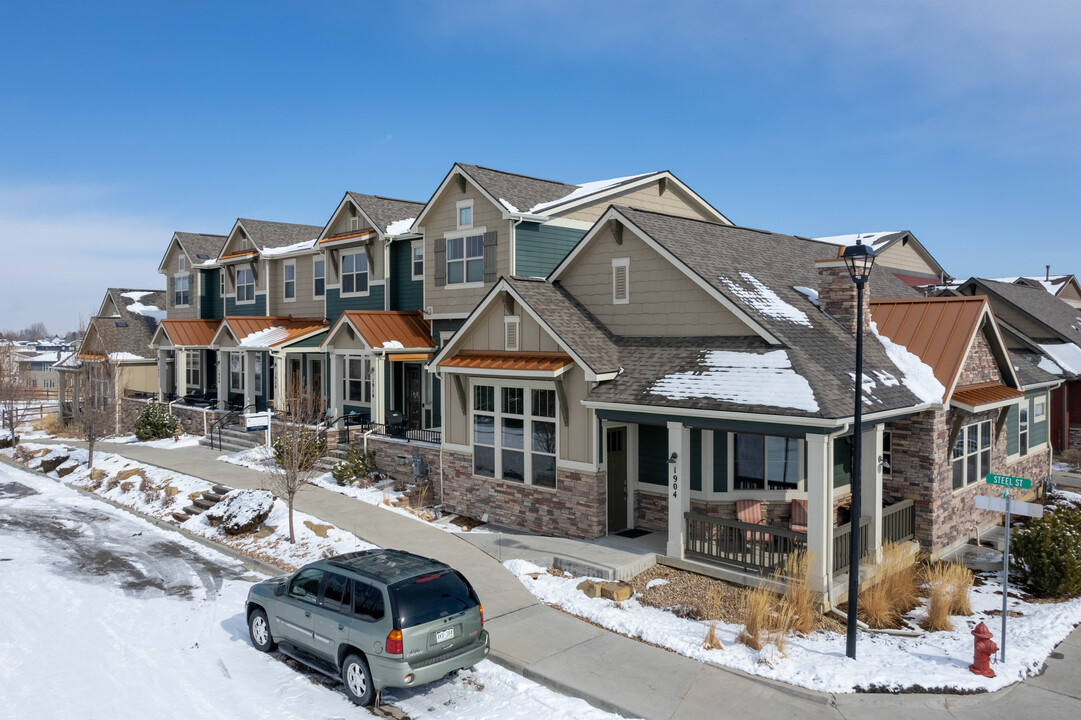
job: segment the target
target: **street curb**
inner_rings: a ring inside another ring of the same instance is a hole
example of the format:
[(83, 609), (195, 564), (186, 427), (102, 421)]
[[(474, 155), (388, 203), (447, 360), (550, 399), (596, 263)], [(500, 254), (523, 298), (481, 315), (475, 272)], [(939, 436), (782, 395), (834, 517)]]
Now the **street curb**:
[(776, 691), (810, 702), (827, 706), (835, 705), (833, 694), (816, 691), (784, 683), (767, 678), (750, 674), (738, 669), (706, 661), (704, 665), (734, 676), (742, 680), (750, 681)]
[(140, 518), (162, 529), (173, 531), (189, 539), (228, 556), (252, 569), (272, 577), (284, 575), (286, 571), (269, 563), (248, 556), (235, 549), (199, 535), (192, 533), (177, 525), (152, 516), (89, 491), (66, 483), (61, 479), (52, 478), (39, 470), (28, 468), (4, 456), (0, 456), (3, 463), (25, 471), (37, 474), (86, 496), (105, 503)]

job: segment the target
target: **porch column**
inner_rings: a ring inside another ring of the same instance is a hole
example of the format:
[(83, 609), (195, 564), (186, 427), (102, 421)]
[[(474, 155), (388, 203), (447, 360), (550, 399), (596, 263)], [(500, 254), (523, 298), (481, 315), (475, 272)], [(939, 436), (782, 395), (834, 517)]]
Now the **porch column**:
[(175, 367), (175, 374), (176, 394), (178, 399), (183, 397), (188, 392), (187, 387), (187, 354), (185, 348), (176, 348), (174, 365)]
[(254, 411), (253, 407), (256, 402), (255, 371), (255, 362), (256, 356), (254, 352), (245, 352), (242, 354), (243, 360), (243, 373), (244, 401), (245, 413)]
[(826, 593), (832, 574), (833, 507), (829, 449), (831, 437), (826, 434), (809, 434), (805, 436), (807, 467), (806, 483), (808, 499), (807, 544), (811, 555), (808, 574), (809, 588), (815, 592)]
[(167, 365), (168, 351), (163, 349), (157, 349), (157, 398), (158, 402), (164, 402), (166, 397), (167, 391), (168, 369)]
[(332, 353), (328, 353), (329, 375), (329, 384), (327, 391), (331, 419), (338, 419), (343, 413), (343, 357)]
[(229, 378), (228, 374), (229, 364), (229, 353), (220, 350), (216, 353), (217, 357), (217, 397), (216, 406), (218, 410), (223, 411), (227, 408), (228, 397), (229, 393)]
[(386, 423), (386, 411), (389, 400), (386, 396), (386, 356), (371, 355), (373, 374), (372, 380), (371, 421), (377, 423)]
[(67, 417), (65, 410), (65, 402), (67, 398), (67, 372), (63, 370), (57, 370), (58, 382), (58, 414), (61, 420)]
[[(275, 397), (276, 407), (282, 408), (291, 389), (287, 384), (286, 355), (278, 355), (270, 354), (269, 358), (274, 367), (275, 391)], [(302, 391), (302, 388), (298, 386), (298, 391)]]
[(862, 437), (861, 484), (861, 514), (871, 516), (871, 523), (869, 527), (869, 539), (875, 551), (875, 562), (880, 558), (883, 526), (882, 515), (882, 468), (881, 461), (883, 442), (883, 425), (879, 424), (863, 433)]
[(667, 422), (669, 456), (676, 453), (676, 463), (665, 465), (668, 476), (668, 539), (666, 554), (671, 557), (683, 558), (685, 550), (685, 525), (684, 514), (690, 510), (690, 429), (685, 427), (681, 422)]

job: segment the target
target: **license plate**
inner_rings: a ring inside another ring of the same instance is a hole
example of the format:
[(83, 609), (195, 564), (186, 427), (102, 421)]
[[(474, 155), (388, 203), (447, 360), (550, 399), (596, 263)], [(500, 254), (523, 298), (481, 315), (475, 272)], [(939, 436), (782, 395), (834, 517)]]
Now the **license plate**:
[(437, 632), (435, 636), (436, 643), (441, 643), (454, 638), (454, 628), (448, 628)]

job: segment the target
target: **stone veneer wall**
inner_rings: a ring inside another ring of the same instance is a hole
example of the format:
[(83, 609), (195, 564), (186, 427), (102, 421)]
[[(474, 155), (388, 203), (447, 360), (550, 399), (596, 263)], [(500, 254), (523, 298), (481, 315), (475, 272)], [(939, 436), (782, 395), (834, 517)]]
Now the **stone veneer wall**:
[[(182, 427), (185, 433), (196, 435), (203, 435), (217, 417), (214, 413), (205, 413), (203, 409), (191, 407), (175, 403), (170, 409), (173, 415), (179, 418)], [(129, 434), (134, 432), (134, 425), (136, 420), (142, 413), (151, 400), (138, 398), (123, 398), (120, 403), (119, 424), (115, 432), (122, 434)]]
[(668, 494), (638, 491), (634, 493), (635, 513), (635, 528), (660, 532), (667, 532), (668, 524)]
[[(997, 422), (998, 410), (972, 414), (956, 409), (945, 411), (926, 411), (912, 418), (888, 424), (886, 429), (892, 433), (892, 474), (884, 478), (883, 492), (895, 499), (913, 499), (915, 503), (916, 538), (924, 549), (936, 555), (975, 535), (976, 526), (985, 527), (1001, 520), (1001, 514), (975, 508), (976, 495), (1001, 496), (1002, 489), (979, 480), (957, 491), (953, 489), (951, 451), (949, 436), (955, 416), (964, 414), (963, 426), (986, 420)], [(1006, 460), (1006, 424), (1002, 428), (993, 438), (991, 470), (996, 473), (1029, 478), (1033, 481), (1032, 495), (1039, 494), (1047, 477), (1050, 449), (1038, 451), (1013, 462)]]
[(1068, 432), (1069, 446), (1072, 449), (1076, 449), (1081, 448), (1081, 425), (1071, 425)]
[(957, 387), (988, 382), (1001, 382), (1001, 375), (996, 361), (993, 355), (989, 344), (984, 334), (979, 332), (973, 342), (967, 359), (957, 382)]
[(594, 473), (557, 468), (557, 488), (551, 489), (473, 476), (471, 454), (444, 450), (443, 455), (443, 507), (447, 511), (478, 519), (486, 514), (490, 522), (541, 534), (586, 539), (602, 537), (606, 530), (606, 502), (607, 484), (605, 472)]
[[(850, 333), (854, 334), (856, 329), (857, 288), (853, 282), (846, 266), (827, 266), (817, 263), (819, 302), (821, 309), (835, 319)], [(871, 283), (866, 284), (864, 289), (863, 326), (866, 330), (870, 325), (870, 315)], [(829, 264), (834, 265), (832, 260)]]
[[(381, 471), (393, 478), (406, 480), (412, 482), (414, 476), (412, 467), (409, 463), (410, 458), (418, 454), (425, 462), (428, 478), (432, 484), (432, 503), (437, 504), (441, 503), (440, 490), (440, 447), (432, 444), (406, 441), (374, 436), (369, 436), (367, 443), (368, 451), (374, 451), (377, 465)], [(345, 443), (339, 443), (339, 434), (337, 430), (331, 430), (327, 432), (328, 449), (344, 449), (349, 446)], [(360, 432), (352, 432), (349, 437), (357, 447), (363, 449), (364, 443)]]

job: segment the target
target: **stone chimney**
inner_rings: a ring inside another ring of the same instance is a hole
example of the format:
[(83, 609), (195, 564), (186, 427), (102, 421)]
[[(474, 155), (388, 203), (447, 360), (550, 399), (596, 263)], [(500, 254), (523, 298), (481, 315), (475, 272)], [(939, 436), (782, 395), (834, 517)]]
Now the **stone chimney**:
[[(818, 274), (819, 307), (834, 319), (851, 334), (855, 335), (857, 318), (856, 314), (857, 296), (856, 284), (852, 280), (845, 262), (839, 258), (835, 260), (824, 260), (814, 261)], [(870, 290), (873, 280), (869, 280), (864, 287), (863, 326), (865, 331), (870, 329)]]

